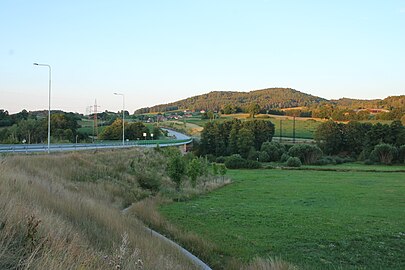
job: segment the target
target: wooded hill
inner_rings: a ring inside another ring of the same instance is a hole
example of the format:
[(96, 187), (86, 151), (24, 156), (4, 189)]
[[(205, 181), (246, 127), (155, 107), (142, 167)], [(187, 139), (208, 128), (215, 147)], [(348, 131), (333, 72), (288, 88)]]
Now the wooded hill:
[(157, 105), (152, 107), (139, 109), (136, 113), (161, 112), (180, 109), (217, 111), (221, 109), (226, 105), (231, 104), (237, 107), (243, 108), (253, 103), (257, 103), (263, 109), (283, 108), (303, 106), (307, 106), (320, 103), (327, 100), (319, 97), (303, 93), (294, 89), (286, 88), (270, 88), (268, 89), (258, 90), (247, 92), (225, 91), (214, 91), (207, 94), (200, 95), (167, 104)]
[(388, 109), (405, 107), (405, 95), (389, 97), (385, 99), (365, 100), (352, 99), (344, 98), (336, 100), (329, 100), (308, 94), (289, 88), (267, 88), (269, 89), (258, 90), (247, 92), (225, 91), (215, 91), (166, 104), (162, 104), (151, 107), (138, 109), (135, 113), (144, 113), (163, 112), (175, 110), (195, 110), (218, 111), (229, 105), (239, 108), (243, 110), (253, 103), (258, 104), (262, 110), (267, 110), (297, 107), (317, 107), (321, 105), (329, 104), (335, 106), (357, 109), (364, 108), (381, 108)]

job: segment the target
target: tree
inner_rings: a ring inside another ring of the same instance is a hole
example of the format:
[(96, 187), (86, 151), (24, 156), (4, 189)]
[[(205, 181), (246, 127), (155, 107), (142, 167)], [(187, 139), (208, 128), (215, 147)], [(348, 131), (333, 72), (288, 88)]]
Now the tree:
[(397, 153), (397, 149), (393, 146), (392, 145), (383, 143), (384, 144), (379, 144), (375, 146), (373, 151), (371, 153), (371, 158), (375, 161), (380, 162), (386, 164), (391, 164), (394, 158), (396, 157)]
[(224, 110), (222, 110), (224, 114), (233, 114), (237, 112), (237, 110), (236, 106), (235, 106), (232, 104), (226, 104), (223, 109)]
[(218, 175), (218, 167), (216, 163), (212, 163), (212, 168), (213, 174), (214, 176)]
[(248, 108), (248, 112), (250, 113), (250, 117), (253, 118), (254, 118), (255, 115), (259, 113), (261, 109), (259, 105), (260, 104), (255, 103), (251, 103), (253, 104), (250, 104)]
[(146, 133), (146, 138), (148, 139), (150, 139), (150, 132), (148, 128), (141, 122), (135, 122), (133, 123), (126, 123), (125, 126), (125, 138), (131, 140), (141, 139), (145, 139), (145, 136), (144, 138), (143, 134)]
[(122, 119), (118, 118), (109, 126), (107, 126), (99, 136), (101, 139), (112, 140), (118, 140), (122, 138)]
[(268, 161), (279, 161), (281, 157), (282, 154), (285, 153), (285, 146), (277, 142), (264, 142), (261, 147), (261, 151), (267, 154), (268, 157)]
[(372, 125), (369, 123), (363, 123), (352, 121), (354, 122), (350, 122), (347, 124), (342, 126), (343, 130), (343, 150), (349, 153), (356, 155), (360, 154), (363, 150), (365, 146), (365, 134), (370, 130)]
[(222, 180), (224, 180), (224, 177), (227, 172), (227, 169), (225, 165), (223, 164), (219, 164), (218, 167), (219, 174), (222, 176)]
[(239, 153), (242, 157), (247, 158), (251, 148), (254, 146), (254, 139), (252, 131), (246, 128), (242, 128), (239, 132), (239, 135), (237, 140), (237, 144)]
[(190, 179), (192, 186), (195, 187), (197, 182), (197, 177), (201, 175), (201, 164), (199, 159), (198, 158), (194, 158), (188, 163), (187, 168), (187, 175)]
[(182, 180), (186, 172), (186, 164), (184, 160), (180, 154), (173, 154), (169, 159), (167, 166), (167, 171), (169, 176), (176, 185), (176, 190), (180, 190)]
[(330, 120), (318, 126), (318, 127), (315, 133), (315, 139), (320, 148), (327, 154), (338, 154), (343, 148), (343, 134), (342, 130), (341, 125), (335, 122)]
[(318, 146), (306, 144), (302, 144), (298, 145), (295, 145), (290, 148), (288, 152), (288, 155), (292, 157), (298, 157), (304, 165), (305, 164), (312, 164), (319, 159), (322, 155), (323, 154), (321, 150)]
[(271, 141), (274, 135), (275, 130), (274, 125), (271, 121), (259, 120), (249, 120), (251, 121), (247, 121), (243, 122), (242, 127), (249, 129), (253, 133), (254, 141), (254, 146), (256, 150), (260, 150), (261, 147), (263, 143), (267, 141)]
[(301, 167), (302, 164), (300, 159), (297, 157), (289, 157), (286, 163), (287, 166), (290, 167)]

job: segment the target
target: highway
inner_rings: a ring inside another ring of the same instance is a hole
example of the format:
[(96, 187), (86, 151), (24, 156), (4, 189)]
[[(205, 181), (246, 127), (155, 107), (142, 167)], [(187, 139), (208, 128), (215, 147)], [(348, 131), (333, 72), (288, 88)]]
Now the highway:
[[(169, 140), (145, 140), (127, 141), (124, 146), (121, 142), (91, 143), (63, 144), (50, 144), (50, 152), (71, 151), (104, 149), (119, 148), (142, 147), (150, 148), (160, 146), (158, 147), (179, 146), (190, 143), (193, 139), (188, 136), (170, 129), (162, 129), (167, 131), (169, 136), (174, 138)], [(47, 144), (0, 144), (0, 153), (31, 153), (46, 152), (48, 151)]]

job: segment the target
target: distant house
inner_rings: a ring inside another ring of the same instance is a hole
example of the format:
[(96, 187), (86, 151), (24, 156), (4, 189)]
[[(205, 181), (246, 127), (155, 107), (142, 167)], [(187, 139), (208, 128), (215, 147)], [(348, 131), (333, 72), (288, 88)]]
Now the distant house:
[(373, 109), (367, 108), (369, 109), (362, 109), (354, 110), (357, 112), (366, 111), (370, 113), (371, 114), (385, 113), (389, 112), (389, 110), (383, 109)]

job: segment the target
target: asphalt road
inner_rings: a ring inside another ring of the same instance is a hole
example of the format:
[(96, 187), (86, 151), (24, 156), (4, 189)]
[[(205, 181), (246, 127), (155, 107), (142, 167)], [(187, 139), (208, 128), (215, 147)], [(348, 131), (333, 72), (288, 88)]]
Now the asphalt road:
[[(159, 147), (178, 146), (190, 143), (192, 140), (189, 136), (169, 129), (163, 129), (168, 131), (168, 135), (173, 137), (173, 139), (162, 142), (157, 143), (152, 140), (144, 140), (124, 142), (126, 143), (123, 146), (121, 142), (97, 143), (92, 143), (64, 144), (50, 144), (50, 152), (68, 151), (87, 150), (103, 149), (120, 148), (141, 147), (145, 147), (149, 148), (159, 146)], [(0, 144), (0, 153), (27, 153), (44, 152), (48, 152), (47, 144)]]

